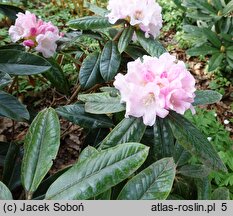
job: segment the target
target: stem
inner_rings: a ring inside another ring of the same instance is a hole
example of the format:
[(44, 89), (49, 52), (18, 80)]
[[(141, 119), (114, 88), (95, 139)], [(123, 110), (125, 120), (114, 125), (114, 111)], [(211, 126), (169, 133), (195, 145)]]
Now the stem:
[(17, 81), (18, 77), (19, 76), (15, 76), (11, 85), (9, 88), (8, 92), (11, 93), (12, 93), (13, 89), (14, 86)]
[(113, 41), (118, 41), (124, 29), (123, 29), (119, 31), (113, 39)]
[(26, 192), (25, 195), (26, 193), (25, 197), (26, 195), (26, 200), (31, 200), (33, 195), (33, 192)]
[(67, 105), (69, 105), (74, 99), (78, 94), (80, 92), (81, 88), (81, 87), (79, 84), (77, 88), (70, 98), (66, 104)]

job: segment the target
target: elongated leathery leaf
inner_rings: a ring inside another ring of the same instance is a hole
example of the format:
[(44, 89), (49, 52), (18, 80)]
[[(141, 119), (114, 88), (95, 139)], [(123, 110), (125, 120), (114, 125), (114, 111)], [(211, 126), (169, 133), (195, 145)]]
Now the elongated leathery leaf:
[(103, 81), (99, 70), (99, 64), (100, 62), (99, 53), (95, 52), (87, 56), (83, 62), (83, 63), (80, 69), (79, 76), (79, 80), (82, 87), (82, 88), (87, 89), (85, 88), (90, 88), (96, 84)]
[(6, 73), (4, 73), (0, 72), (0, 90), (10, 83), (11, 81), (11, 77)]
[(12, 195), (10, 191), (5, 184), (0, 181), (0, 200), (12, 200), (13, 199)]
[(197, 90), (199, 91), (195, 91), (195, 95), (196, 95), (193, 103), (191, 104), (195, 106), (198, 105), (205, 105), (215, 103), (220, 101), (222, 97), (223, 96), (219, 93), (215, 91), (209, 90)]
[(99, 147), (99, 149), (104, 149), (112, 147), (122, 143), (129, 142), (140, 142), (141, 139), (145, 131), (146, 127), (143, 123), (141, 118), (135, 118), (131, 117), (133, 118), (126, 118), (121, 121), (105, 138), (101, 143)]
[(60, 143), (60, 128), (59, 121), (58, 117), (56, 113), (51, 107), (40, 112), (33, 121), (25, 138), (24, 145), (25, 150), (23, 160), (21, 172), (22, 179), (22, 183), (26, 191), (29, 195), (29, 199), (32, 193), (36, 190), (40, 183), (51, 167), (54, 159), (56, 157)]
[(146, 159), (148, 152), (148, 147), (138, 143), (127, 143), (105, 150), (101, 151), (95, 154), (90, 158), (76, 164), (64, 174), (53, 183), (47, 191), (45, 199), (60, 199), (64, 200), (71, 199), (87, 199), (93, 197), (106, 191), (112, 187), (112, 186), (116, 185), (128, 177), (138, 169)]
[(173, 132), (174, 135), (178, 142), (193, 155), (198, 157), (199, 160), (203, 162), (206, 166), (216, 170), (221, 170), (226, 171), (226, 167), (225, 166), (218, 155), (216, 151), (211, 144), (207, 139), (194, 125), (181, 115), (174, 112), (170, 112), (169, 117), (169, 123)]
[(4, 116), (17, 121), (24, 121), (29, 119), (30, 117), (28, 112), (24, 105), (19, 102), (15, 97), (9, 94), (2, 91), (0, 91), (0, 115), (3, 116)]
[(125, 110), (125, 105), (121, 103), (120, 102), (120, 96), (118, 93), (110, 92), (105, 92), (101, 93), (85, 94), (77, 96), (79, 97), (77, 98), (85, 103), (85, 111), (89, 113), (98, 114), (104, 114), (120, 112)]
[(183, 175), (186, 176), (196, 178), (202, 178), (208, 176), (209, 172), (210, 174), (210, 169), (204, 165), (201, 165), (196, 164), (192, 165), (185, 165), (180, 168), (178, 172)]
[(215, 189), (212, 194), (211, 199), (214, 200), (230, 200), (230, 193), (228, 188), (222, 187), (218, 187), (220, 188)]
[(18, 50), (4, 49), (6, 50), (0, 50), (0, 71), (12, 75), (31, 75), (43, 73), (47, 71), (51, 68), (51, 64), (48, 61), (41, 57), (27, 52), (25, 52)]
[(161, 43), (154, 39), (150, 37), (148, 38), (147, 39), (142, 31), (138, 31), (136, 32), (137, 38), (142, 47), (152, 56), (158, 57), (164, 53), (166, 52), (166, 50), (162, 45)]
[(124, 29), (124, 31), (123, 31), (118, 43), (118, 49), (121, 54), (127, 47), (132, 39), (134, 31), (134, 28), (132, 26), (128, 26), (130, 27)]
[(100, 58), (100, 72), (105, 81), (111, 81), (117, 73), (121, 62), (121, 57), (117, 47), (116, 42), (112, 41), (110, 41), (105, 44), (105, 45)]
[(96, 115), (88, 113), (85, 112), (83, 104), (72, 104), (74, 105), (69, 105), (57, 108), (56, 111), (59, 115), (72, 122), (79, 125), (84, 128), (92, 128), (90, 129), (99, 128), (109, 128), (113, 126), (113, 123), (111, 119), (106, 115)]
[(97, 29), (109, 27), (113, 26), (110, 24), (107, 17), (95, 16), (87, 16), (78, 19), (69, 21), (68, 24), (71, 27), (77, 29), (87, 30), (92, 29)]
[(171, 157), (174, 150), (174, 137), (172, 133), (171, 129), (168, 123), (167, 119), (156, 118), (156, 123), (154, 126), (154, 144), (152, 148), (153, 150), (154, 155), (156, 156), (157, 160), (166, 157)]
[(158, 199), (161, 200), (166, 199), (170, 192), (172, 187), (175, 175), (175, 170), (176, 166), (172, 158), (164, 158), (154, 163), (134, 177), (127, 183), (119, 194), (118, 199), (125, 200), (154, 200)]

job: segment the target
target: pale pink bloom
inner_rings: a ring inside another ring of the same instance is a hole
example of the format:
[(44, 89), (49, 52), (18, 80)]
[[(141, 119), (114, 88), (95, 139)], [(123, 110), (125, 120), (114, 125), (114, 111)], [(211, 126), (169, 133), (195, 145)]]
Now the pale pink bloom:
[(47, 58), (52, 57), (56, 50), (57, 46), (56, 42), (59, 38), (59, 36), (50, 31), (48, 31), (44, 34), (40, 34), (36, 37), (36, 41), (38, 44), (35, 49), (39, 52), (41, 52), (44, 57)]
[(114, 24), (117, 20), (122, 19), (126, 19), (133, 26), (139, 26), (140, 29), (145, 32), (145, 36), (148, 37), (151, 35), (154, 37), (158, 36), (160, 32), (160, 30), (162, 26), (162, 19), (161, 10), (162, 10), (158, 3), (154, 0), (126, 0), (128, 1), (122, 0), (110, 0), (108, 4), (107, 8), (110, 12), (107, 16), (109, 20), (110, 23)]
[(11, 38), (12, 41), (15, 42), (19, 40), (23, 40), (22, 44), (28, 48), (34, 48), (39, 52), (41, 52), (43, 56), (47, 58), (52, 56), (55, 52), (57, 47), (56, 42), (61, 36), (57, 27), (55, 26), (50, 22), (44, 22), (43, 20), (39, 19), (33, 14), (26, 10), (25, 14), (21, 13), (18, 13), (15, 25), (11, 26), (9, 30), (9, 34)]
[(142, 117), (144, 124), (151, 126), (156, 122), (156, 115), (164, 119), (168, 114), (170, 109), (182, 114), (188, 109), (194, 112), (192, 105), (195, 95), (195, 81), (193, 77), (186, 68), (184, 63), (180, 61), (177, 62), (175, 57), (167, 53), (165, 53), (158, 58), (147, 56), (143, 56), (142, 60), (139, 58), (133, 62), (129, 62), (127, 66), (128, 70), (126, 75), (119, 74), (115, 77), (114, 86), (120, 91), (122, 103), (126, 103), (126, 112), (125, 117), (133, 116), (136, 117)]

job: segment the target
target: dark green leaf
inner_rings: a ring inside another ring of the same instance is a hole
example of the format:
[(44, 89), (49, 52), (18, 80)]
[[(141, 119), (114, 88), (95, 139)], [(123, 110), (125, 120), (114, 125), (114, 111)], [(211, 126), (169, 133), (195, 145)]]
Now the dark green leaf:
[(29, 120), (30, 117), (28, 112), (24, 105), (19, 102), (16, 98), (9, 94), (2, 91), (0, 91), (0, 115), (3, 116), (4, 116), (17, 121), (22, 121)]
[(51, 107), (40, 112), (33, 121), (25, 138), (24, 143), (24, 150), (25, 148), (24, 155), (22, 165), (21, 173), (22, 177), (22, 182), (25, 189), (29, 195), (33, 193), (38, 187), (41, 182), (51, 167), (55, 158), (57, 154), (60, 143), (60, 128), (59, 121), (58, 117), (56, 113)]
[(173, 152), (174, 152), (174, 137), (172, 133), (171, 129), (168, 123), (167, 119), (156, 118), (156, 124), (154, 124), (154, 137), (153, 139), (154, 143), (152, 148), (157, 160), (166, 157), (171, 157)]
[(218, 102), (222, 99), (222, 95), (219, 93), (215, 91), (211, 90), (197, 90), (196, 92), (195, 90), (195, 95), (196, 95), (194, 99), (194, 102), (191, 104), (194, 106), (199, 105), (203, 105), (212, 104)]
[(84, 60), (80, 69), (79, 76), (79, 81), (82, 87), (83, 88), (85, 89), (93, 87), (96, 84), (100, 82), (102, 82), (102, 77), (101, 77), (99, 68), (100, 60), (99, 53), (95, 52), (87, 56), (85, 60)]
[(0, 181), (0, 200), (13, 200), (13, 199), (12, 195), (10, 191), (5, 184)]
[(19, 155), (19, 151), (20, 149), (18, 145), (14, 143), (11, 143), (8, 149), (6, 157), (4, 162), (4, 166), (2, 180), (8, 187), (9, 185), (9, 181), (10, 183), (11, 179), (15, 165), (18, 159)]
[(111, 198), (111, 189), (110, 189), (105, 192), (99, 195), (94, 198), (96, 200), (110, 200)]
[(105, 81), (110, 81), (114, 78), (118, 71), (121, 61), (121, 57), (119, 52), (117, 48), (116, 42), (112, 41), (108, 41), (105, 45), (100, 58), (100, 72), (102, 76)]
[(17, 18), (16, 14), (19, 12), (24, 13), (24, 10), (18, 7), (11, 5), (0, 4), (0, 12), (4, 14), (4, 15), (8, 17), (13, 21)]
[(134, 28), (131, 26), (128, 27), (123, 30), (121, 37), (120, 35), (120, 38), (118, 44), (118, 49), (120, 53), (124, 52), (127, 47), (132, 39), (134, 31)]
[(83, 104), (72, 104), (74, 105), (69, 105), (57, 108), (56, 111), (57, 113), (66, 119), (84, 128), (88, 128), (92, 129), (97, 128), (108, 128), (113, 127), (113, 125), (112, 121), (108, 116), (104, 115), (96, 115), (88, 113), (85, 112)]
[(76, 164), (64, 174), (53, 183), (47, 191), (45, 199), (60, 199), (64, 200), (69, 199), (88, 199), (104, 192), (111, 188), (112, 186), (116, 185), (128, 177), (138, 169), (146, 159), (148, 152), (148, 147), (138, 143), (127, 143), (105, 150), (101, 151), (90, 158)]
[(85, 160), (90, 158), (91, 157), (95, 154), (99, 152), (97, 149), (91, 146), (87, 146), (80, 154), (78, 160), (79, 163)]
[(126, 53), (135, 60), (140, 57), (145, 56), (143, 55), (148, 55), (148, 54), (144, 49), (139, 46), (135, 45), (129, 45), (125, 50)]
[(48, 61), (41, 57), (27, 52), (25, 52), (18, 50), (13, 50), (7, 49), (5, 50), (0, 50), (0, 71), (12, 75), (31, 75), (43, 73), (47, 71), (51, 68), (51, 64)]
[(233, 9), (233, 1), (229, 1), (229, 2), (224, 8), (222, 14), (224, 16), (228, 14), (228, 13), (232, 13)]
[(4, 88), (5, 86), (9, 84), (12, 80), (10, 76), (6, 73), (4, 73), (0, 72), (0, 89)]
[(175, 175), (176, 166), (172, 158), (164, 158), (154, 163), (144, 170), (142, 171), (130, 180), (128, 182), (124, 187), (118, 196), (118, 200), (162, 200), (166, 199), (170, 192), (171, 191)]
[(121, 103), (120, 102), (120, 97), (119, 93), (109, 92), (105, 92), (101, 93), (85, 94), (77, 96), (79, 97), (77, 98), (85, 103), (85, 111), (89, 113), (98, 114), (103, 114), (120, 112), (125, 110), (125, 105)]
[(132, 117), (130, 118), (126, 118), (121, 121), (105, 138), (101, 143), (99, 147), (99, 149), (104, 149), (112, 147), (122, 143), (131, 142), (140, 142), (141, 139), (145, 131), (146, 127), (143, 123), (142, 120), (143, 119), (137, 118)]
[(211, 185), (209, 180), (208, 177), (204, 177), (206, 178), (201, 178), (201, 179), (199, 178), (195, 180), (195, 181), (197, 188), (198, 196), (198, 200), (208, 200), (210, 199), (211, 191)]
[(12, 43), (14, 44), (9, 44), (2, 46), (0, 46), (0, 50), (4, 50), (8, 49), (13, 50), (25, 51), (25, 46), (18, 44)]
[(54, 174), (50, 176), (41, 182), (41, 183), (38, 187), (34, 194), (33, 199), (44, 199), (46, 193), (51, 184), (55, 181), (63, 174), (69, 169), (71, 168), (71, 166), (67, 166), (67, 167), (60, 170)]
[(210, 172), (210, 168), (209, 170), (206, 166), (202, 165), (198, 165), (197, 164), (193, 165), (185, 165), (181, 167), (178, 171), (178, 173), (182, 174), (182, 175), (194, 178), (202, 178), (208, 176)]
[(170, 112), (169, 115), (169, 122), (174, 135), (178, 142), (193, 155), (195, 156), (207, 166), (215, 170), (221, 170), (226, 171), (226, 167), (225, 166), (218, 155), (216, 151), (211, 144), (207, 139), (194, 125), (181, 115), (174, 112)]
[(185, 165), (189, 160), (189, 158), (190, 160), (192, 156), (191, 155), (188, 151), (184, 149), (182, 145), (181, 145), (177, 142), (176, 141), (175, 148), (173, 154), (173, 156), (174, 160), (177, 165), (177, 167)]
[(140, 31), (136, 31), (137, 38), (142, 47), (152, 56), (154, 56), (158, 57), (164, 53), (167, 52), (166, 50), (161, 43), (154, 39), (150, 37), (151, 38), (146, 38), (144, 34), (144, 32)]
[(191, 56), (207, 55), (211, 54), (210, 55), (217, 53), (219, 53), (219, 49), (216, 48), (208, 45), (203, 45), (201, 46), (192, 48), (187, 50), (187, 54)]
[(215, 189), (212, 194), (211, 199), (214, 200), (230, 200), (230, 193), (228, 188), (222, 187), (218, 187), (220, 188)]
[(59, 64), (52, 58), (49, 59), (47, 59), (52, 66), (49, 71), (48, 71), (44, 73), (43, 72), (43, 76), (50, 81), (53, 86), (59, 91), (62, 93), (67, 94), (70, 92), (70, 85), (66, 77), (65, 76), (63, 71)]
[(220, 49), (221, 45), (222, 45), (221, 40), (217, 37), (219, 36), (210, 29), (208, 28), (203, 28), (202, 30), (205, 35), (207, 38), (212, 44), (213, 45), (216, 47)]
[(68, 24), (71, 27), (77, 29), (86, 30), (93, 29), (97, 29), (110, 27), (113, 25), (111, 24), (110, 24), (107, 17), (95, 16), (84, 16), (86, 17), (78, 18), (79, 19), (69, 21)]
[(208, 71), (212, 71), (216, 69), (220, 66), (222, 65), (222, 61), (224, 58), (224, 54), (222, 53), (217, 53), (213, 55), (212, 56), (209, 61), (209, 66)]

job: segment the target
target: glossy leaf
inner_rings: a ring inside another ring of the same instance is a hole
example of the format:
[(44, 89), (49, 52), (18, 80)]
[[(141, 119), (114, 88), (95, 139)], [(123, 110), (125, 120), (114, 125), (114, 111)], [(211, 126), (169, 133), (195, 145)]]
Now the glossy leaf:
[(216, 69), (220, 66), (222, 65), (222, 61), (224, 58), (224, 54), (222, 53), (217, 53), (213, 55), (212, 56), (209, 61), (209, 65), (208, 63), (209, 66), (208, 71), (212, 71)]
[(215, 189), (212, 194), (211, 197), (212, 200), (230, 200), (230, 193), (228, 188), (224, 187), (220, 187), (216, 189)]
[(0, 181), (0, 200), (13, 200), (13, 199), (12, 195), (10, 191), (5, 184)]
[(152, 56), (158, 57), (164, 53), (167, 52), (166, 50), (161, 43), (154, 39), (150, 37), (151, 38), (146, 38), (145, 35), (145, 33), (141, 31), (136, 31), (136, 35), (139, 42), (144, 49)]
[(208, 176), (210, 172), (210, 169), (203, 165), (199, 165), (195, 164), (196, 165), (185, 165), (181, 167), (178, 171), (178, 173), (182, 174), (182, 175), (194, 178), (202, 178)]
[(215, 91), (211, 90), (197, 90), (196, 92), (195, 90), (195, 95), (194, 102), (192, 104), (193, 106), (200, 105), (204, 105), (216, 103), (220, 101), (222, 99), (222, 95), (219, 93)]
[(121, 103), (120, 102), (120, 97), (119, 93), (105, 92), (103, 93), (96, 93), (79, 95), (78, 98), (80, 100), (84, 102), (85, 102), (85, 111), (89, 113), (98, 114), (103, 114), (120, 112), (125, 110), (125, 105)]
[(184, 147), (177, 142), (176, 141), (175, 148), (173, 153), (173, 157), (175, 162), (177, 166), (177, 167), (185, 165), (189, 160), (190, 158), (191, 160), (192, 155), (185, 149), (184, 148)]
[(111, 24), (110, 24), (107, 17), (95, 16), (84, 16), (86, 17), (78, 18), (79, 19), (69, 21), (68, 24), (71, 27), (77, 29), (86, 30), (93, 29), (97, 29), (110, 27), (113, 25)]
[(175, 171), (176, 167), (172, 158), (164, 158), (154, 163), (144, 170), (142, 171), (130, 180), (128, 182), (124, 187), (118, 196), (118, 200), (163, 200), (167, 198), (172, 188), (173, 183), (175, 175)]
[(28, 112), (24, 105), (19, 102), (15, 97), (9, 94), (2, 91), (0, 91), (0, 115), (3, 116), (4, 116), (17, 121), (22, 121), (29, 120), (30, 117)]
[(114, 78), (118, 71), (121, 61), (121, 57), (117, 47), (116, 42), (112, 41), (108, 41), (105, 45), (100, 58), (100, 72), (102, 76), (105, 81), (110, 81)]
[(51, 68), (51, 64), (48, 61), (41, 57), (30, 53), (17, 50), (5, 49), (7, 50), (0, 50), (0, 71), (12, 75), (33, 75), (43, 73), (47, 71)]
[(0, 4), (0, 13), (2, 13), (6, 16), (8, 17), (13, 21), (17, 18), (16, 14), (19, 12), (24, 13), (24, 10), (18, 7), (12, 5)]
[(208, 45), (201, 45), (203, 46), (196, 47), (189, 49), (188, 49), (186, 53), (191, 56), (207, 55), (211, 55), (217, 53), (219, 53), (219, 49), (216, 48)]
[(50, 81), (53, 86), (60, 92), (65, 94), (69, 94), (70, 89), (70, 85), (66, 77), (65, 76), (63, 71), (61, 67), (55, 60), (51, 58), (52, 59), (47, 59), (51, 65), (52, 66), (49, 71), (48, 71), (44, 73), (43, 72), (43, 76)]
[(122, 33), (122, 34), (119, 39), (118, 45), (118, 49), (120, 53), (124, 52), (127, 47), (132, 39), (134, 31), (134, 28), (132, 26), (128, 26), (130, 27), (125, 28)]
[(223, 16), (227, 15), (227, 14), (232, 12), (233, 10), (233, 1), (229, 1), (229, 2), (223, 10), (222, 14)]
[(144, 55), (149, 55), (142, 47), (135, 45), (130, 45), (125, 49), (125, 53), (126, 53), (135, 60), (138, 58), (143, 56)]
[(202, 28), (202, 30), (204, 34), (208, 40), (209, 41), (213, 44), (212, 45), (220, 49), (221, 45), (222, 45), (221, 40), (217, 37), (219, 36), (210, 29), (208, 28)]
[(102, 77), (101, 77), (99, 68), (100, 60), (99, 53), (95, 52), (87, 56), (83, 62), (79, 73), (79, 81), (82, 87), (83, 88), (85, 89), (93, 87), (96, 84), (100, 82), (102, 82)]
[(111, 191), (112, 193), (111, 189), (107, 190), (106, 192), (102, 193), (94, 198), (96, 200), (110, 200), (111, 198)]
[(87, 146), (80, 154), (78, 160), (79, 163), (87, 159), (88, 159), (95, 154), (99, 152), (98, 150), (91, 146)]
[(211, 144), (207, 139), (194, 125), (181, 115), (174, 112), (170, 112), (169, 115), (169, 123), (175, 137), (180, 144), (193, 155), (195, 156), (203, 163), (208, 167), (209, 167), (215, 170), (221, 170), (226, 171), (226, 168), (216, 151)]
[(139, 168), (145, 160), (147, 156), (148, 152), (148, 147), (138, 143), (127, 143), (105, 150), (101, 151), (92, 157), (74, 165), (71, 169), (64, 174), (53, 183), (47, 191), (45, 199), (56, 199), (56, 200), (60, 199), (64, 200), (71, 199), (88, 199), (106, 191), (115, 185), (127, 178)]
[(174, 137), (172, 133), (171, 129), (168, 123), (167, 119), (157, 118), (156, 120), (156, 124), (154, 124), (154, 137), (153, 139), (154, 143), (152, 147), (153, 151), (156, 156), (157, 160), (166, 157), (171, 157), (173, 152), (174, 152)]
[(101, 143), (99, 147), (99, 149), (104, 149), (112, 147), (122, 143), (131, 142), (140, 142), (141, 139), (145, 131), (146, 127), (143, 123), (142, 120), (143, 119), (137, 118), (132, 117), (130, 118), (126, 118), (121, 121), (105, 138)]
[(8, 85), (12, 80), (10, 76), (6, 73), (4, 73), (0, 72), (0, 89), (1, 89)]
[(22, 181), (24, 187), (29, 196), (36, 190), (43, 179), (51, 167), (55, 158), (57, 154), (60, 143), (60, 128), (59, 121), (58, 117), (56, 113), (51, 107), (40, 112), (33, 121), (25, 138), (24, 143), (24, 154), (21, 171)]
[(88, 113), (85, 112), (83, 104), (72, 104), (74, 105), (69, 105), (57, 108), (56, 111), (59, 115), (63, 117), (69, 121), (74, 123), (84, 128), (88, 128), (92, 129), (97, 128), (109, 128), (113, 126), (112, 120), (107, 116), (105, 115), (96, 115)]
[(203, 177), (205, 178), (199, 178), (195, 180), (196, 186), (197, 186), (198, 200), (208, 200), (210, 199), (211, 191), (211, 185), (209, 180), (208, 177)]

